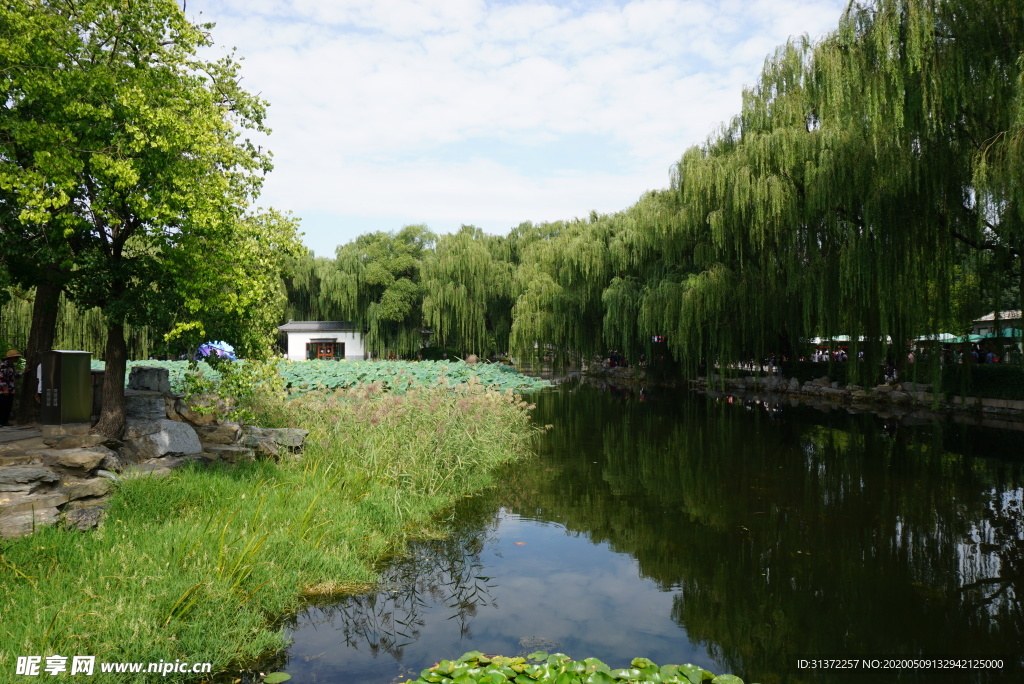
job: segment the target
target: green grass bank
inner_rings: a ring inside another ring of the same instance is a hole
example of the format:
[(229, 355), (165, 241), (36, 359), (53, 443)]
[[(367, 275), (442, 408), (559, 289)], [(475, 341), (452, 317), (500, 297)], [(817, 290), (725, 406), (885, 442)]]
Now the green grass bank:
[(191, 674), (141, 675), (100, 673), (101, 662), (211, 662), (217, 675), (286, 646), (284, 636), (274, 623), (309, 597), (363, 589), (374, 580), (373, 566), (412, 537), (435, 533), (430, 518), (458, 499), (492, 485), (491, 470), (528, 452), (537, 429), (531, 425), (527, 402), (511, 394), (489, 390), (472, 381), (456, 390), (440, 387), (417, 388), (400, 395), (382, 392), (379, 384), (350, 390), (308, 392), (286, 401), (269, 392), (251, 406), (263, 425), (302, 427), (311, 431), (301, 459), (226, 466), (188, 467), (165, 478), (129, 480), (119, 485), (103, 525), (89, 534), (50, 527), (31, 537), (0, 543), (0, 681), (14, 680), (17, 656), (42, 656), (41, 675), (49, 681), (81, 680), (67, 672), (52, 677), (42, 670), (48, 656), (74, 656), (96, 656), (96, 668), (89, 682), (198, 682), (210, 677)]

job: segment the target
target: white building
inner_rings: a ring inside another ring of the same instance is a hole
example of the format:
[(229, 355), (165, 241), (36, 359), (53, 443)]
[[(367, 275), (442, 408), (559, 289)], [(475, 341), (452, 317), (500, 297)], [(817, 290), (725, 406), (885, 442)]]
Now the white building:
[(367, 356), (364, 346), (362, 331), (357, 329), (353, 323), (340, 321), (290, 321), (286, 324), (277, 329), (287, 335), (286, 358), (290, 360), (308, 360), (315, 359), (338, 360), (365, 360)]
[(1006, 310), (998, 312), (997, 318), (996, 312), (992, 312), (973, 321), (973, 334), (984, 335), (1000, 330), (1005, 331), (1009, 329), (1019, 329), (1022, 327), (1021, 322), (1022, 314), (1021, 310)]

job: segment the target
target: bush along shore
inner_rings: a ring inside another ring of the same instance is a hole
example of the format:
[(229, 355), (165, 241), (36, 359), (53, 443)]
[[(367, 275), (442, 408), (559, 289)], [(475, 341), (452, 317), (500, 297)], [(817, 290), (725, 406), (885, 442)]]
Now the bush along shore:
[(528, 453), (537, 430), (530, 422), (528, 403), (510, 392), (498, 392), (470, 378), (455, 390), (443, 385), (417, 387), (400, 394), (383, 391), (381, 382), (345, 390), (318, 390), (287, 397), (279, 385), (251, 383), (238, 404), (255, 423), (269, 427), (301, 427), (310, 431), (301, 459), (187, 466), (164, 478), (140, 478), (119, 483), (101, 528), (85, 533), (61, 527), (44, 528), (32, 536), (0, 542), (0, 678), (14, 677), (18, 659), (38, 655), (43, 676), (50, 656), (66, 657), (65, 670), (55, 680), (70, 676), (74, 655), (95, 657), (94, 682), (123, 682), (126, 675), (101, 672), (103, 663), (212, 663), (211, 674), (175, 672), (133, 676), (132, 681), (199, 682), (240, 669), (287, 645), (276, 622), (308, 598), (369, 589), (375, 563), (401, 549), (408, 538), (432, 533), (430, 518), (458, 499), (489, 486), (492, 469)]

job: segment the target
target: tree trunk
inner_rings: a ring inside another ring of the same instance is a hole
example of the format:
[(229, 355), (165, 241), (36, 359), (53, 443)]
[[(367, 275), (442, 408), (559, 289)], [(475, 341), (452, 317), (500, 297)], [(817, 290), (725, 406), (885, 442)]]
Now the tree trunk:
[(108, 321), (105, 354), (105, 370), (102, 391), (102, 409), (98, 423), (92, 429), (93, 433), (117, 439), (121, 437), (125, 426), (126, 412), (124, 389), (127, 355), (127, 351), (124, 333), (124, 325), (120, 322)]
[(57, 323), (58, 309), (61, 288), (52, 282), (37, 286), (33, 306), (32, 322), (27, 347), (24, 354), (26, 363), (17, 418), (17, 423), (24, 424), (38, 422), (40, 415), (40, 405), (36, 398), (38, 385), (36, 369), (43, 359), (43, 353), (53, 348)]

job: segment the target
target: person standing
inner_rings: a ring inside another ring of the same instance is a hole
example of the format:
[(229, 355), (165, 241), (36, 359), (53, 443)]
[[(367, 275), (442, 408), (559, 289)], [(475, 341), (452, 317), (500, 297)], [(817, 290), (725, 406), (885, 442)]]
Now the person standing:
[(8, 351), (5, 357), (0, 363), (0, 426), (7, 426), (15, 398), (17, 373), (15, 366), (16, 360), (22, 357), (21, 353), (13, 349)]

